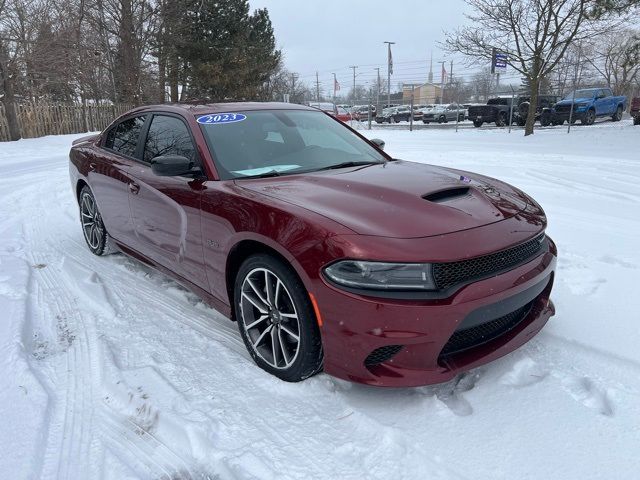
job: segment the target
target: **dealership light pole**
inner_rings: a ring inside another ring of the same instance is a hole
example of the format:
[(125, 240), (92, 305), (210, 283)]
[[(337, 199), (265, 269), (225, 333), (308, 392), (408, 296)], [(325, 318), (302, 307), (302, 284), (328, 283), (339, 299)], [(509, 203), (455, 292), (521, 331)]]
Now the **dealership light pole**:
[(349, 68), (353, 69), (353, 82), (352, 99), (353, 103), (352, 108), (355, 104), (356, 86), (356, 69), (359, 67), (355, 66), (350, 66)]
[(388, 91), (388, 97), (387, 108), (391, 104), (390, 99), (390, 79), (391, 75), (393, 72), (393, 64), (391, 50), (391, 45), (395, 44), (395, 42), (386, 41), (382, 43), (384, 43), (388, 45), (388, 65), (387, 63), (388, 71), (388, 83), (387, 87)]

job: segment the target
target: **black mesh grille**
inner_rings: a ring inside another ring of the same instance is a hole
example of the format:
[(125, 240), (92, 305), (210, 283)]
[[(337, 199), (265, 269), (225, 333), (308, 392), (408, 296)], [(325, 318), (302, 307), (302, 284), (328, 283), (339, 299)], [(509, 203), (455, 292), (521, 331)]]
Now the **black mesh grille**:
[(506, 333), (520, 323), (527, 315), (531, 309), (533, 301), (524, 306), (504, 316), (464, 330), (456, 331), (445, 345), (439, 357), (445, 357), (486, 343)]
[(529, 241), (512, 248), (484, 256), (456, 262), (442, 263), (433, 264), (433, 274), (436, 285), (438, 289), (446, 289), (455, 285), (461, 284), (470, 280), (488, 276), (513, 267), (537, 255), (542, 249), (542, 241), (544, 238), (544, 234), (541, 235)]
[(571, 104), (565, 104), (561, 105), (557, 105), (555, 108), (556, 112), (561, 113), (569, 113), (571, 109)]
[(373, 366), (382, 363), (386, 362), (399, 352), (404, 346), (398, 345), (386, 345), (388, 346), (381, 347), (371, 352), (365, 360), (364, 364), (367, 366)]

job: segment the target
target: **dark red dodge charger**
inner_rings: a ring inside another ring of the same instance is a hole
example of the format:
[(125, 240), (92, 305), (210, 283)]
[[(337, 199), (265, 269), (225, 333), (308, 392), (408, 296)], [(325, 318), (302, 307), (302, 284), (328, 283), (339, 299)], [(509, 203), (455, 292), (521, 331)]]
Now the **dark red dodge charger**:
[(70, 153), (70, 179), (79, 204), (82, 229), (89, 248), (96, 256), (118, 249), (172, 276), (236, 322), (249, 353), (260, 367), (286, 381), (300, 381), (322, 370), (342, 379), (382, 386), (416, 386), (446, 381), (459, 373), (505, 355), (531, 339), (555, 312), (550, 299), (557, 253), (554, 242), (545, 234), (546, 218), (540, 206), (522, 191), (492, 178), (456, 170), (393, 159), (383, 151), (383, 141), (367, 139), (329, 115), (310, 107), (273, 103), (236, 103), (204, 105), (162, 105), (137, 108), (117, 119), (101, 134), (75, 140)]

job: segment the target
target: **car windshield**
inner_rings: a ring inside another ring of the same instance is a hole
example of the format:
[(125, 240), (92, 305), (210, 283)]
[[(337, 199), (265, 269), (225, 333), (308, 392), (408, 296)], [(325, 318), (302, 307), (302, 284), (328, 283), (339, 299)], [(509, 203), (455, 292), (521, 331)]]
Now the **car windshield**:
[(572, 92), (562, 100), (572, 100), (573, 98), (594, 98), (599, 89), (582, 89), (580, 90), (576, 90), (575, 93), (575, 97), (574, 96), (574, 92)]
[[(346, 127), (321, 112), (288, 110), (274, 110), (270, 111), (248, 111), (239, 116), (245, 118), (240, 121), (225, 123), (201, 123), (201, 128), (215, 159), (217, 168), (222, 179), (235, 179), (260, 176), (284, 175), (322, 170), (342, 165), (362, 165), (386, 162), (386, 157)], [(213, 117), (209, 115), (198, 118)]]

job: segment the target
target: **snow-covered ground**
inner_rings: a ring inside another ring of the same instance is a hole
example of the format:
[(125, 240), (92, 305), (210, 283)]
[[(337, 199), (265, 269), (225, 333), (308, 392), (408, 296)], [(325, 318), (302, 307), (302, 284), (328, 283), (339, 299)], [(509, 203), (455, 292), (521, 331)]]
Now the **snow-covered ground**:
[(628, 121), (575, 128), (569, 136), (564, 128), (546, 129), (529, 138), (502, 130), (423, 130), (414, 132), (379, 129), (365, 134), (387, 140), (387, 151), (398, 157), (476, 171), (509, 181), (533, 195), (548, 212), (549, 232), (559, 246), (559, 261), (554, 294), (557, 313), (541, 334), (519, 351), (444, 385), (410, 389), (379, 389), (350, 384), (322, 374), (298, 384), (285, 384), (254, 366), (233, 324), (168, 278), (122, 255), (95, 258), (84, 245), (67, 173), (67, 154), (73, 135), (0, 143), (0, 477), (15, 479), (389, 479), (631, 479), (640, 476), (640, 158), (640, 130)]

